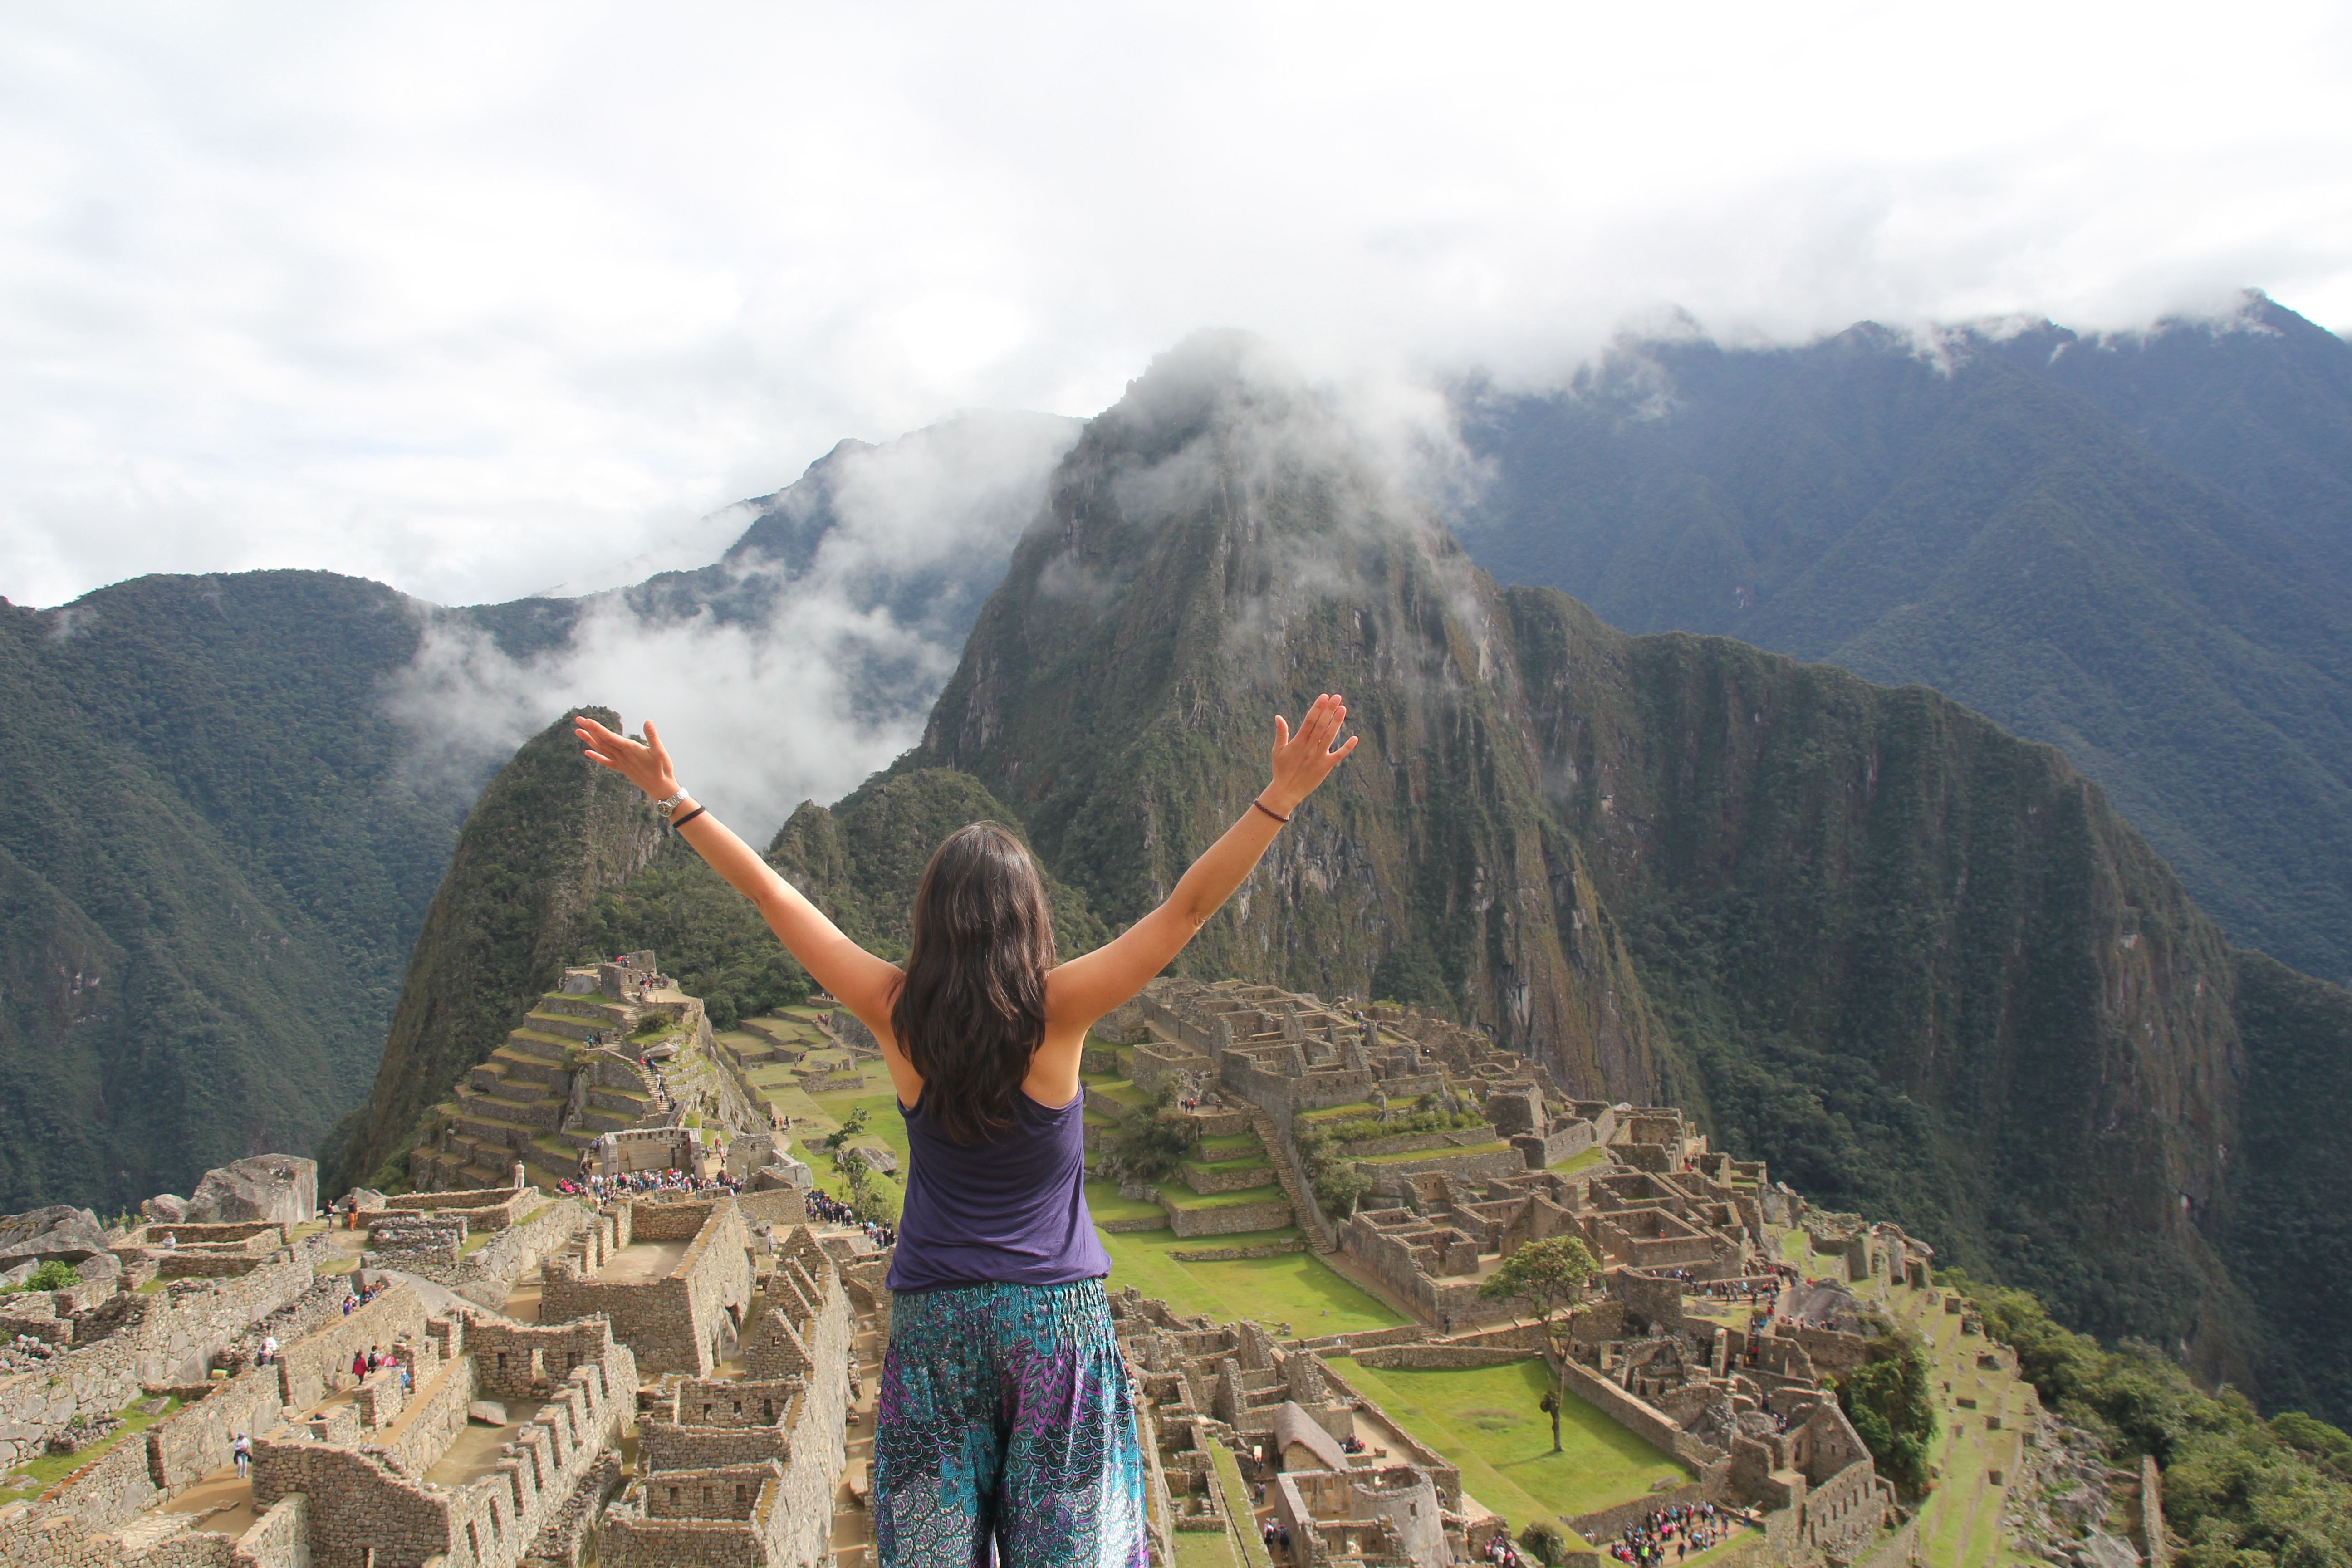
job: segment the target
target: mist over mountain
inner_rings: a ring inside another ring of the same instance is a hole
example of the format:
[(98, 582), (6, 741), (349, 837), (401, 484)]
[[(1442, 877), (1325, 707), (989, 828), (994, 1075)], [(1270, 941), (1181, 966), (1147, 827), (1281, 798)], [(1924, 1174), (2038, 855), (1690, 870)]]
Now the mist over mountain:
[[(964, 416), (880, 447), (844, 442), (792, 487), (740, 506), (740, 533), (718, 563), (590, 597), (446, 610), (361, 580), (302, 571), (133, 578), (48, 611), (0, 604), (0, 1209), (60, 1203), (110, 1207), (190, 1184), (205, 1168), (268, 1149), (308, 1151), (369, 1093), (425, 917), (478, 795), (522, 742), (598, 689), (625, 698), (633, 728), (651, 710), (702, 768), (697, 788), (762, 833), (807, 794), (837, 795), (910, 744), (1076, 422), (1018, 414)], [(449, 994), (417, 998), (406, 1026), (420, 1060), (466, 1048), (477, 1012), (503, 1016), (504, 999)], [(449, 921), (478, 935), (541, 906), (515, 890), (529, 881), (488, 844), (477, 857), (505, 890)], [(528, 932), (500, 967), (478, 955), (460, 984), (526, 972), (539, 957)], [(375, 1110), (387, 1124), (407, 1106), (394, 1085)]]
[(2168, 321), (2144, 333), (2088, 339), (2047, 322), (1914, 340), (1865, 324), (1801, 349), (1731, 350), (1696, 334), (1627, 340), (1562, 389), (1538, 396), (1471, 390), (1463, 399), (1465, 441), (1486, 464), (1491, 483), (1455, 520), (1465, 548), (1502, 579), (1559, 587), (1630, 632), (1691, 629), (1841, 665), (1875, 682), (1929, 684), (2021, 734), (2059, 745), (2153, 843), (2234, 939), (2317, 974), (2352, 973), (2352, 346), (2264, 298), (2249, 295), (2239, 315), (2220, 322)]

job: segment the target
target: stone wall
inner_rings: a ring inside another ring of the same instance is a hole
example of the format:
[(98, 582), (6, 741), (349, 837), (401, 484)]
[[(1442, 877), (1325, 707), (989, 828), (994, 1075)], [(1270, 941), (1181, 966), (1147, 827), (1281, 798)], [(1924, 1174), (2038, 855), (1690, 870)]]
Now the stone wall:
[[(1312, 1250), (1304, 1237), (1293, 1237), (1277, 1242), (1238, 1247), (1220, 1247), (1195, 1249), (1171, 1249), (1168, 1255), (1171, 1260), (1189, 1263), (1248, 1259), (1296, 1254)], [(1163, 1228), (1156, 1224), (1148, 1228)]]
[(756, 1465), (773, 1459), (781, 1467), (789, 1460), (791, 1447), (787, 1430), (783, 1426), (688, 1426), (641, 1416), (638, 1425), (638, 1455), (641, 1466), (654, 1472), (701, 1469), (718, 1467)]
[(147, 1472), (152, 1485), (173, 1494), (194, 1484), (205, 1472), (230, 1462), (232, 1440), (239, 1431), (251, 1435), (278, 1424), (282, 1395), (276, 1368), (257, 1368), (206, 1389), (203, 1395), (148, 1429), (144, 1435)]
[(201, 1515), (160, 1515), (140, 1520), (132, 1540), (117, 1533), (91, 1533), (77, 1512), (42, 1511), (27, 1502), (0, 1510), (0, 1563), (11, 1568), (313, 1568), (307, 1549), (307, 1500), (298, 1495), (288, 1497), (266, 1511), (241, 1538), (201, 1531)]
[(1170, 1206), (1170, 1226), (1177, 1237), (1186, 1238), (1206, 1236), (1232, 1235), (1276, 1228), (1293, 1223), (1292, 1205), (1286, 1201), (1272, 1201), (1210, 1208), (1181, 1209)]
[(237, 1568), (313, 1568), (309, 1543), (309, 1499), (299, 1493), (282, 1498), (267, 1510), (236, 1543)]
[(1723, 1501), (1724, 1498), (1714, 1496), (1703, 1483), (1693, 1482), (1664, 1492), (1654, 1492), (1601, 1510), (1568, 1519), (1565, 1522), (1589, 1542), (1598, 1542), (1617, 1537), (1627, 1526), (1644, 1521), (1651, 1511), (1680, 1506), (1694, 1506), (1709, 1500)]
[(1583, 1364), (1554, 1354), (1547, 1357), (1556, 1381), (1564, 1376), (1566, 1388), (1668, 1456), (1689, 1462), (1685, 1452), (1688, 1443), (1687, 1435), (1666, 1415)]
[(1245, 1159), (1210, 1164), (1189, 1163), (1184, 1168), (1183, 1184), (1199, 1195), (1207, 1196), (1278, 1184), (1276, 1174), (1270, 1165), (1261, 1163), (1254, 1163)]
[(73, 1351), (40, 1370), (0, 1380), (0, 1468), (11, 1468), (45, 1453), (47, 1440), (76, 1415), (112, 1415), (142, 1394), (143, 1385), (203, 1382), (215, 1354), (234, 1342), (255, 1322), (299, 1298), (312, 1283), (314, 1261), (332, 1245), (321, 1232), (312, 1234), (245, 1275), (230, 1279), (173, 1284), (147, 1296), (127, 1299), (124, 1322), (109, 1337)]
[[(545, 1525), (570, 1507), (580, 1487), (614, 1445), (635, 1385), (635, 1365), (626, 1347), (613, 1343), (601, 1323), (552, 1329), (436, 1319), (432, 1338), (463, 1351), (420, 1389), (418, 1401), (370, 1447), (353, 1420), (333, 1426), (323, 1442), (291, 1427), (279, 1427), (256, 1440), (252, 1490), (258, 1508), (299, 1491), (312, 1500), (311, 1544), (316, 1568), (362, 1568), (371, 1561), (386, 1568), (446, 1558), (445, 1568), (515, 1568)], [(548, 1344), (570, 1344), (587, 1332), (600, 1352), (556, 1381), (541, 1410), (515, 1429), (488, 1473), (459, 1488), (434, 1487), (415, 1479), (442, 1452), (466, 1418), (457, 1396), (478, 1387), (475, 1334), (492, 1347), (541, 1334)]]
[(679, 1488), (679, 1504), (687, 1504), (689, 1487), (694, 1505), (698, 1506), (703, 1475), (710, 1475), (714, 1507), (723, 1496), (731, 1509), (734, 1486), (751, 1484), (746, 1471), (680, 1472), (675, 1481), (655, 1475), (633, 1483), (618, 1504), (609, 1510), (598, 1535), (601, 1568), (672, 1568), (689, 1563), (698, 1568), (766, 1568), (816, 1563), (824, 1559), (792, 1554), (791, 1542), (798, 1532), (782, 1502), (783, 1487), (772, 1468), (758, 1484), (742, 1518), (656, 1517), (647, 1505), (656, 1496), (667, 1506), (671, 1485)]
[(546, 1195), (536, 1186), (467, 1189), (430, 1194), (411, 1194), (390, 1196), (383, 1205), (387, 1212), (462, 1215), (474, 1232), (505, 1228), (546, 1202)]
[(589, 1226), (593, 1211), (584, 1203), (567, 1196), (547, 1200), (527, 1221), (502, 1228), (488, 1245), (450, 1263), (419, 1263), (400, 1266), (494, 1310), (500, 1310), (516, 1279), (547, 1256), (561, 1251)]
[(1500, 1365), (1535, 1358), (1539, 1352), (1530, 1350), (1501, 1347), (1442, 1344), (1414, 1344), (1369, 1349), (1357, 1352), (1355, 1359), (1362, 1364), (1378, 1368), (1428, 1368), (1458, 1369)]
[(1358, 1170), (1368, 1177), (1393, 1177), (1423, 1173), (1436, 1173), (1473, 1184), (1504, 1177), (1524, 1175), (1528, 1168), (1524, 1157), (1518, 1150), (1507, 1147), (1480, 1154), (1433, 1152), (1426, 1158), (1382, 1162), (1373, 1166), (1359, 1162)]
[(277, 1368), (282, 1405), (308, 1409), (349, 1378), (352, 1358), (373, 1346), (388, 1349), (404, 1334), (421, 1337), (426, 1314), (422, 1299), (413, 1288), (397, 1281), (376, 1299), (346, 1316), (337, 1317), (315, 1332), (283, 1348)]
[(655, 1280), (629, 1281), (583, 1279), (568, 1258), (551, 1258), (543, 1263), (541, 1317), (550, 1322), (602, 1313), (612, 1320), (615, 1334), (636, 1351), (644, 1371), (707, 1376), (715, 1365), (730, 1308), (748, 1310), (751, 1291), (750, 1237), (736, 1202), (724, 1198), (717, 1203), (635, 1204), (628, 1205), (630, 1239), (642, 1242), (692, 1237), (684, 1257), (669, 1275)]
[(807, 1223), (806, 1190), (796, 1187), (782, 1187), (738, 1195), (736, 1202), (749, 1226), (766, 1224), (780, 1227)]

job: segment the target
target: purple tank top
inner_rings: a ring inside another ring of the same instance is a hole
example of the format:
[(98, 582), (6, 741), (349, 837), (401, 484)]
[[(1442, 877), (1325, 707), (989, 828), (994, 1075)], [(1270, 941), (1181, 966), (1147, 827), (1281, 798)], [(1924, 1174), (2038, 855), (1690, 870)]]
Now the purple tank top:
[(982, 1283), (1058, 1284), (1107, 1276), (1111, 1261), (1095, 1229), (1084, 1194), (1083, 1088), (1066, 1107), (1050, 1110), (1016, 1088), (1013, 1097), (1016, 1121), (988, 1142), (964, 1147), (942, 1135), (923, 1110), (923, 1095), (912, 1109), (900, 1105), (908, 1135), (910, 1160), (895, 1254), (886, 1282), (893, 1292), (916, 1292)]

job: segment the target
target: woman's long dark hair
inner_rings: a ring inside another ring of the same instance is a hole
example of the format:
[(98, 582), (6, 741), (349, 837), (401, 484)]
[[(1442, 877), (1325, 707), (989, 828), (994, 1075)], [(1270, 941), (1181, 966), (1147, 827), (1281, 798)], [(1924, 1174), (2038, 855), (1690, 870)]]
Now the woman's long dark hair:
[(905, 978), (893, 1005), (890, 1022), (901, 1050), (924, 1080), (923, 1109), (945, 1136), (961, 1144), (979, 1143), (1013, 1121), (1017, 1094), (1045, 1033), (1045, 977), (1056, 961), (1051, 914), (1034, 864), (1024, 846), (1001, 825), (982, 821), (961, 828), (942, 842), (927, 866), (915, 898)]

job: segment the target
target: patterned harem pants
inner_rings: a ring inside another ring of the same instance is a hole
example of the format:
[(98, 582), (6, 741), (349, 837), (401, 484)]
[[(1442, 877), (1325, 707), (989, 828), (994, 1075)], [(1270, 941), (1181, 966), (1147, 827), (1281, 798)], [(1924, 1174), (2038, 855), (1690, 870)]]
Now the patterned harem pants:
[(882, 1371), (873, 1463), (872, 1510), (879, 1562), (888, 1568), (1139, 1568), (1146, 1563), (1144, 1471), (1126, 1367), (1116, 1341), (1101, 1280), (1050, 1286), (990, 1284), (898, 1295), (892, 1300), (891, 1336)]

